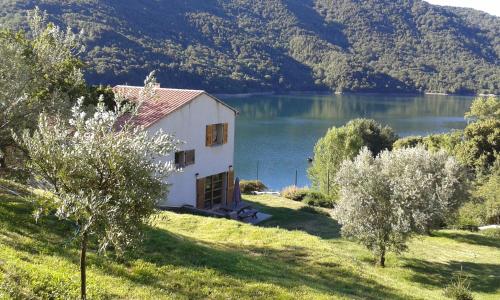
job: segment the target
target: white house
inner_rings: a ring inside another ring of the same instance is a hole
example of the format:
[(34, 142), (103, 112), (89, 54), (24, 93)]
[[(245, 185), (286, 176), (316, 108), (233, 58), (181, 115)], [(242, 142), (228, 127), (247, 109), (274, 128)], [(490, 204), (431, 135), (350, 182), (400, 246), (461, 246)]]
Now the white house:
[[(234, 143), (236, 110), (218, 99), (201, 90), (188, 90), (163, 88), (157, 87), (154, 98), (145, 102), (140, 109), (138, 115), (133, 121), (143, 126), (152, 134), (161, 129), (165, 132), (173, 135), (184, 143), (179, 146), (179, 151), (163, 159), (173, 161), (181, 171), (169, 176), (168, 181), (171, 185), (168, 198), (159, 205), (171, 207), (179, 207), (185, 205), (190, 205), (202, 209), (212, 209), (222, 204), (231, 205), (234, 185)], [(125, 86), (121, 85), (114, 88), (115, 92), (131, 99), (138, 96), (143, 87)]]

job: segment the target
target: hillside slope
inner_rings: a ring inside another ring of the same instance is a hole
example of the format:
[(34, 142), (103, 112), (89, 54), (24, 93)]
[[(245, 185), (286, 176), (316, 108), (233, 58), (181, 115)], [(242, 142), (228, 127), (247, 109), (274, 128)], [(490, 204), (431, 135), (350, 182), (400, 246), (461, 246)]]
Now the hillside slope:
[[(153, 225), (145, 228), (145, 241), (123, 258), (118, 258), (110, 251), (104, 257), (89, 253), (88, 285), (90, 299), (365, 299), (443, 299), (443, 287), (448, 284), (452, 275), (461, 268), (469, 274), (475, 299), (499, 299), (500, 289), (497, 283), (500, 276), (500, 241), (471, 233), (455, 231), (438, 231), (435, 236), (415, 239), (409, 246), (409, 251), (401, 256), (389, 255), (386, 269), (374, 267), (372, 257), (363, 247), (340, 238), (336, 222), (327, 216), (315, 213), (300, 203), (272, 196), (251, 196), (248, 200), (265, 212), (273, 214), (273, 219), (258, 227), (227, 220), (162, 212), (154, 218)], [(28, 298), (75, 299), (79, 294), (78, 245), (72, 238), (72, 227), (47, 216), (35, 223), (28, 193), (24, 198), (9, 195), (0, 190), (0, 299), (24, 299)], [(0, 185), (23, 191), (23, 188), (1, 180)]]
[(500, 18), (475, 11), (434, 6), (421, 0), (204, 0), (137, 1), (133, 0), (5, 0), (0, 3), (0, 25), (12, 27), (22, 23), (26, 10), (38, 6), (49, 13), (53, 21), (87, 31), (88, 51), (84, 57), (90, 68), (87, 76), (91, 83), (115, 84), (120, 83), (140, 84), (150, 70), (156, 69), (161, 83), (177, 87), (203, 88), (213, 92), (244, 92), (253, 91), (316, 90), (402, 92), (500, 93)]

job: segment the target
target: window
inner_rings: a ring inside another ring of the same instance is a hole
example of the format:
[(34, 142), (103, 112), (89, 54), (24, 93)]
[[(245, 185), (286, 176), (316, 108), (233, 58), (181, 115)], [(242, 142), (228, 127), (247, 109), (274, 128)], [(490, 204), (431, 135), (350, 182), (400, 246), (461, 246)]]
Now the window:
[(206, 146), (214, 146), (219, 145), (226, 144), (228, 140), (228, 123), (221, 123), (217, 124), (207, 125), (206, 130)]
[(189, 150), (187, 151), (180, 151), (175, 153), (175, 164), (177, 168), (182, 168), (191, 165), (195, 163), (195, 150)]
[(223, 135), (223, 124), (217, 124), (211, 128), (213, 128), (213, 144), (219, 145), (224, 143)]
[(225, 182), (226, 174), (224, 173), (211, 176), (205, 178), (205, 186), (204, 193), (205, 191), (204, 204), (204, 209), (212, 209), (216, 205), (221, 204), (225, 195)]

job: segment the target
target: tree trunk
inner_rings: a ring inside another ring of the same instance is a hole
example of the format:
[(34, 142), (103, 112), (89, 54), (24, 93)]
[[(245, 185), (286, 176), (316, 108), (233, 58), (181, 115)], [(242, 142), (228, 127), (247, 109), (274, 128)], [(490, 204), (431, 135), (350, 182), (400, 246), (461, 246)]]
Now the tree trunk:
[(85, 232), (82, 237), (81, 246), (80, 266), (81, 278), (81, 300), (85, 300), (87, 299), (86, 290), (86, 255), (88, 238), (88, 234)]
[(385, 267), (385, 248), (384, 248), (382, 249), (381, 250), (379, 260), (379, 266), (384, 267)]

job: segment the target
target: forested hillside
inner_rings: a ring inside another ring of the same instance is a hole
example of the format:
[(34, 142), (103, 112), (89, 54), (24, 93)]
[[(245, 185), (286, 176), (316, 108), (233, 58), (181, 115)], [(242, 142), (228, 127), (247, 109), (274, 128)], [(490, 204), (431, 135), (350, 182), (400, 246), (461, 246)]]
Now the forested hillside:
[(0, 27), (22, 26), (26, 12), (37, 5), (49, 13), (51, 21), (85, 30), (87, 50), (83, 58), (88, 65), (87, 79), (92, 83), (116, 84), (120, 83), (139, 84), (150, 70), (156, 69), (159, 81), (164, 85), (175, 87), (203, 88), (213, 92), (230, 92), (312, 90), (401, 92), (500, 93), (500, 18), (472, 10), (434, 6), (420, 0), (240, 0), (47, 0), (5, 0), (0, 2)]

